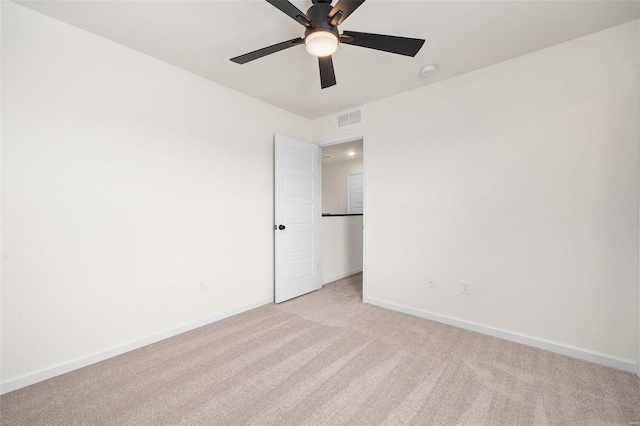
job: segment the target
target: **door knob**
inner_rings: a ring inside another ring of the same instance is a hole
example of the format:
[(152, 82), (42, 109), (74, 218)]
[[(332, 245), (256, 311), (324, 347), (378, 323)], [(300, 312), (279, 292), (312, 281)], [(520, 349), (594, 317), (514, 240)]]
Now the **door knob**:
[(278, 228), (281, 230), (284, 230), (285, 228), (285, 226), (281, 224), (281, 226), (280, 224)]

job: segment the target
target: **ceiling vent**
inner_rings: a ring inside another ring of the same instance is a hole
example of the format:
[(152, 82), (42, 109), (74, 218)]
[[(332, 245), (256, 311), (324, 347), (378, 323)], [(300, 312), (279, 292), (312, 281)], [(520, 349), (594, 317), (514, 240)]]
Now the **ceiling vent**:
[(328, 158), (333, 158), (333, 155), (331, 155), (323, 153), (322, 156), (323, 159)]
[(341, 128), (357, 124), (362, 122), (362, 110), (356, 110), (340, 114), (337, 115), (337, 128)]

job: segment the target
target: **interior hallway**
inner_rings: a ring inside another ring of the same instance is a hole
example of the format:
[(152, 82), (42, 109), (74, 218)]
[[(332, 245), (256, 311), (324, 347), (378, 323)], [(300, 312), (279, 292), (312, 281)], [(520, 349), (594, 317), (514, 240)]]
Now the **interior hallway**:
[(108, 425), (220, 424), (301, 425), (337, 424), (362, 425), (387, 424), (483, 424), (494, 425), (537, 424), (627, 424), (640, 421), (640, 380), (635, 375), (362, 303), (362, 275), (358, 274), (326, 285), (320, 290), (279, 305), (270, 304), (59, 377), (1, 396), (1, 425), (72, 424)]

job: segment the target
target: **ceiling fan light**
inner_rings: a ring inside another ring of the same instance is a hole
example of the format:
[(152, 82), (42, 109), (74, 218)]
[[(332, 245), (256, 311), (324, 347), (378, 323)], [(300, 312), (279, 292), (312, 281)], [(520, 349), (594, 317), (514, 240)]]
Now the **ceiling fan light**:
[(339, 41), (337, 36), (333, 33), (328, 31), (315, 31), (306, 36), (304, 40), (307, 51), (314, 56), (321, 57), (332, 55), (337, 49)]

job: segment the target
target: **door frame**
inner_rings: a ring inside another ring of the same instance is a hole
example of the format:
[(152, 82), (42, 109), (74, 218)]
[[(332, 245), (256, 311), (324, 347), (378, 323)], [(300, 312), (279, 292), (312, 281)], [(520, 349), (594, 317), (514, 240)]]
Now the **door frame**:
[(369, 190), (367, 168), (367, 153), (366, 132), (349, 134), (323, 139), (316, 143), (322, 148), (327, 146), (350, 142), (361, 138), (363, 142), (363, 163), (364, 185), (363, 219), (363, 266), (362, 270), (363, 278), (363, 302), (368, 304), (368, 292), (367, 279), (368, 275), (367, 260), (367, 243), (368, 221), (368, 196)]

